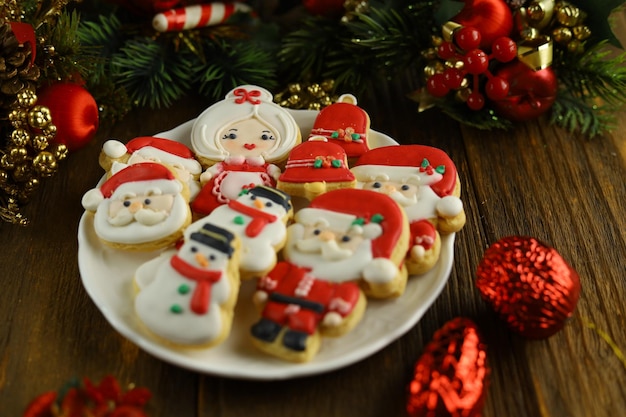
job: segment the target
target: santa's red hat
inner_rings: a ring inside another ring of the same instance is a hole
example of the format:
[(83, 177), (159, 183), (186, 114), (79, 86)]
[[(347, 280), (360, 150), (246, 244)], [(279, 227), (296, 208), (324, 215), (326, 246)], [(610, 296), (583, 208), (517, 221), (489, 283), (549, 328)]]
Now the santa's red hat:
[(121, 170), (112, 176), (102, 184), (99, 188), (95, 188), (89, 191), (83, 196), (82, 203), (85, 209), (90, 210), (95, 210), (102, 200), (110, 198), (121, 187), (129, 188), (137, 184), (137, 188), (133, 191), (140, 191), (144, 184), (139, 184), (148, 181), (158, 182), (159, 186), (166, 192), (182, 192), (182, 186), (169, 169), (163, 165), (157, 163), (148, 162), (144, 163), (131, 165)]
[(369, 131), (370, 121), (369, 115), (361, 108), (357, 104), (356, 98), (353, 95), (345, 94), (339, 97), (338, 101), (322, 109), (316, 118), (309, 137), (318, 136), (322, 136), (333, 142), (338, 144), (345, 149), (348, 158), (356, 158), (365, 152), (369, 149), (367, 139)]
[(353, 173), (360, 170), (356, 167), (373, 166), (381, 173), (387, 175), (392, 179), (398, 180), (410, 173), (432, 169), (442, 175), (442, 179), (430, 186), (435, 193), (441, 197), (452, 195), (455, 189), (457, 181), (457, 171), (455, 165), (448, 155), (443, 150), (430, 146), (413, 144), (411, 145), (389, 146), (381, 147), (370, 150), (361, 156), (353, 166)]
[(354, 181), (355, 177), (350, 171), (348, 167), (346, 153), (342, 147), (335, 143), (329, 142), (323, 138), (317, 137), (300, 144), (293, 148), (290, 154), (283, 173), (279, 177), (279, 182), (298, 183), (327, 182), (347, 182)]

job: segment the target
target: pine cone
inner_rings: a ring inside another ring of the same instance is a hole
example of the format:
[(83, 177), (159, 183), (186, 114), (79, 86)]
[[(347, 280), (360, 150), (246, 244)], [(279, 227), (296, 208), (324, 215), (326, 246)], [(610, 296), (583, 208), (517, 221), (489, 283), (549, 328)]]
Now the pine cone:
[(16, 95), (27, 88), (31, 88), (35, 90), (37, 81), (40, 74), (39, 68), (31, 63), (32, 46), (30, 43), (20, 44), (14, 35), (9, 24), (5, 23), (0, 26), (0, 107), (3, 110), (9, 109), (16, 101)]

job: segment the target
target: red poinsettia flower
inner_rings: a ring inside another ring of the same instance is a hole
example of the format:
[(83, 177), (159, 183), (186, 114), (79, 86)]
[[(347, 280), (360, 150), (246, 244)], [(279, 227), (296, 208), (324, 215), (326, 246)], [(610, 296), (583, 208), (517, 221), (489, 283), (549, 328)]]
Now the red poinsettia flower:
[(58, 392), (47, 392), (34, 399), (27, 408), (22, 417), (82, 417), (86, 416), (95, 417), (147, 417), (143, 408), (151, 396), (150, 390), (140, 387), (133, 387), (124, 393), (115, 377), (108, 375), (97, 385), (87, 378), (84, 379), (82, 384), (76, 384), (64, 390), (60, 396)]

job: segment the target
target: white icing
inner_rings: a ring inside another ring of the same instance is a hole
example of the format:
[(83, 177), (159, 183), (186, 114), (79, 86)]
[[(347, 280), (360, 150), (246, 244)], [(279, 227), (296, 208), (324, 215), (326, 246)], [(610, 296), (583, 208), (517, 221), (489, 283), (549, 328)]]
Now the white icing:
[(163, 150), (150, 146), (145, 146), (132, 153), (128, 161), (128, 164), (133, 164), (139, 162), (151, 161), (164, 163), (176, 168), (183, 169), (190, 173), (191, 175), (196, 176), (202, 172), (202, 168), (199, 162), (192, 158), (181, 157)]
[(447, 218), (451, 218), (455, 217), (460, 214), (463, 210), (463, 204), (461, 200), (457, 197), (453, 196), (446, 196), (437, 202), (436, 209), (440, 217)]
[[(320, 251), (304, 251), (299, 248), (299, 243), (304, 238), (305, 230), (305, 225), (298, 222), (288, 227), (287, 234), (287, 241), (283, 251), (284, 256), (286, 260), (298, 266), (311, 268), (311, 273), (315, 278), (336, 282), (354, 281), (361, 278), (365, 267), (372, 261), (372, 241), (368, 239), (361, 239), (357, 240), (358, 244), (354, 247), (352, 247), (349, 255), (340, 259), (328, 259), (328, 255)], [(339, 214), (334, 212), (328, 212), (332, 214)]]
[(365, 281), (373, 283), (387, 283), (393, 281), (399, 273), (397, 266), (390, 260), (386, 258), (375, 258), (364, 268), (363, 275)]
[[(138, 281), (138, 286), (141, 290), (135, 300), (135, 311), (143, 323), (154, 333), (175, 343), (187, 345), (194, 345), (210, 343), (221, 335), (224, 324), (222, 305), (228, 301), (232, 291), (238, 290), (232, 288), (226, 275), (227, 271), (228, 259), (227, 255), (219, 251), (196, 242), (190, 242), (182, 246), (178, 253), (188, 263), (193, 264), (193, 260), (186, 258), (187, 246), (195, 245), (206, 257), (213, 256), (215, 260), (211, 262), (210, 270), (218, 270), (222, 272), (221, 278), (211, 285), (211, 293), (210, 306), (208, 312), (204, 314), (193, 313), (189, 306), (193, 292), (197, 285), (195, 281), (180, 275), (171, 265), (168, 257), (162, 257), (156, 268), (152, 266), (145, 268), (156, 269), (156, 274), (150, 283), (141, 277)], [(182, 312), (174, 313), (169, 309), (173, 304), (182, 307)], [(178, 290), (181, 285), (189, 286), (189, 293), (181, 294)]]
[(82, 198), (81, 203), (84, 208), (89, 211), (96, 211), (101, 202), (105, 199), (101, 192), (99, 188), (95, 188), (88, 191), (84, 194)]
[[(300, 130), (294, 118), (289, 112), (272, 101), (273, 96), (270, 92), (260, 87), (248, 85), (231, 90), (225, 99), (214, 104), (208, 108), (194, 121), (191, 134), (191, 142), (193, 150), (200, 156), (217, 161), (222, 161), (230, 155), (223, 148), (222, 143), (221, 132), (230, 125), (251, 118), (256, 118), (264, 124), (272, 127), (278, 136), (274, 147), (264, 155), (265, 160), (269, 162), (280, 161), (286, 159), (290, 151), (300, 140)], [(253, 99), (260, 100), (260, 104), (254, 105), (249, 102), (239, 104), (235, 102), (240, 98), (234, 94), (236, 90), (257, 91), (261, 94)]]
[[(250, 222), (251, 217), (232, 209), (226, 204), (217, 207), (207, 216), (191, 224), (184, 232), (185, 238), (188, 239), (191, 233), (199, 229), (206, 223), (214, 224), (226, 229), (240, 237), (242, 243), (240, 265), (241, 271), (256, 272), (263, 272), (273, 267), (277, 260), (277, 251), (284, 241), (286, 236), (286, 227), (283, 219), (288, 215), (283, 206), (272, 202), (270, 208), (265, 204), (272, 201), (258, 196), (257, 201), (263, 202), (262, 211), (276, 216), (277, 220), (266, 224), (260, 233), (253, 237), (247, 236), (245, 230)], [(248, 207), (253, 205), (249, 195), (243, 195), (235, 199)], [(237, 216), (243, 220), (243, 224), (238, 224), (233, 221)]]
[(117, 140), (112, 139), (106, 141), (103, 145), (103, 151), (109, 158), (116, 159), (120, 158), (126, 154), (127, 150), (126, 145), (121, 142)]
[(425, 172), (420, 172), (419, 167), (396, 166), (384, 165), (360, 165), (351, 168), (352, 173), (354, 174), (358, 181), (362, 182), (371, 181), (380, 178), (381, 174), (385, 175), (389, 180), (394, 181), (402, 182), (412, 177), (415, 178), (415, 177), (419, 178), (419, 184), (423, 186), (431, 185), (439, 182), (444, 176), (434, 170), (430, 175)]
[(270, 185), (270, 180), (268, 174), (261, 172), (235, 171), (223, 171), (216, 178), (213, 192), (218, 196), (219, 201), (223, 203), (237, 199), (240, 193), (244, 187), (249, 187), (252, 185)]
[[(173, 234), (184, 226), (190, 213), (189, 205), (180, 193), (182, 186), (177, 180), (154, 180), (152, 181), (141, 181), (122, 184), (116, 189), (111, 198), (103, 199), (97, 207), (94, 219), (94, 226), (96, 234), (101, 238), (109, 242), (127, 244), (135, 244), (146, 243), (165, 238)], [(164, 221), (150, 226), (134, 222), (124, 226), (112, 226), (109, 221), (109, 207), (112, 202), (122, 200), (129, 195), (143, 195), (149, 189), (159, 189), (165, 194), (172, 194), (174, 198), (171, 210)]]

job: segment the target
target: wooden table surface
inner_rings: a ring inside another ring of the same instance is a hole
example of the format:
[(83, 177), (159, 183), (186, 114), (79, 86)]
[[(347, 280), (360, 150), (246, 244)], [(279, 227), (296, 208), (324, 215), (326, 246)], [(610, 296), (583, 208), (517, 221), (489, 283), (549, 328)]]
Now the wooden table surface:
[[(416, 361), (436, 330), (447, 321), (460, 316), (469, 317), (478, 325), (487, 345), (491, 374), (484, 417), (596, 417), (621, 415), (626, 409), (626, 259), (626, 162), (626, 114), (612, 135), (590, 139), (567, 133), (540, 120), (521, 124), (511, 132), (480, 131), (458, 124), (436, 110), (417, 113), (416, 104), (404, 98), (407, 89), (393, 87), (362, 99), (359, 104), (371, 114), (372, 127), (404, 143), (418, 143), (436, 146), (448, 152), (458, 166), (468, 222), (456, 238), (453, 270), (444, 290), (421, 320), (403, 336), (373, 355), (347, 367), (323, 374), (293, 379), (261, 382), (204, 375), (166, 363), (151, 356), (116, 332), (89, 297), (81, 282), (77, 259), (77, 228), (82, 213), (81, 196), (94, 186), (103, 173), (96, 160), (104, 140), (111, 138), (126, 140), (167, 130), (197, 116), (207, 105), (198, 99), (185, 100), (167, 111), (138, 110), (113, 126), (102, 125), (96, 138), (85, 148), (72, 154), (35, 195), (26, 212), (32, 222), (27, 228), (1, 223), (0, 284), (0, 417), (18, 417), (32, 398), (45, 391), (56, 390), (74, 377), (87, 377), (96, 381), (111, 373), (124, 384), (132, 383), (149, 388), (153, 394), (146, 411), (153, 417), (196, 416), (215, 417), (348, 416), (372, 417), (405, 415), (406, 390)], [(487, 246), (508, 235), (531, 235), (555, 247), (580, 274), (582, 293), (575, 312), (562, 331), (545, 340), (531, 341), (514, 334), (481, 299), (475, 285), (475, 271)]]

